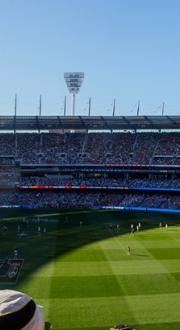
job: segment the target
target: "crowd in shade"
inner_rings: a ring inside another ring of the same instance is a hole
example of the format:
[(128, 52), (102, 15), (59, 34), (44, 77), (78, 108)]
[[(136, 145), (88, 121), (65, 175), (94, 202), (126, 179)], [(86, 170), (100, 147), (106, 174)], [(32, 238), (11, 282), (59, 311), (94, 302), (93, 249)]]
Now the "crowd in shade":
[(0, 164), (12, 164), (18, 160), (23, 164), (35, 163), (75, 164), (162, 164), (180, 164), (180, 137), (179, 133), (133, 133), (127, 132), (125, 133), (66, 133), (62, 134), (54, 133), (40, 133), (0, 134)]
[(65, 186), (86, 186), (109, 187), (126, 187), (124, 186), (132, 187), (145, 187), (176, 188), (180, 188), (180, 179), (166, 179), (162, 178), (150, 179), (133, 179), (108, 177), (100, 176), (102, 177), (80, 178), (75, 178), (71, 176), (66, 177), (58, 176), (49, 176), (47, 175), (43, 177), (21, 177), (17, 180), (19, 185), (53, 185), (58, 186), (56, 185)]
[(26, 206), (34, 208), (92, 208), (100, 206), (120, 206), (147, 207), (167, 208), (178, 209), (180, 208), (180, 202), (179, 195), (161, 194), (151, 194), (147, 193), (145, 194), (141, 193), (135, 194), (131, 193), (125, 194), (120, 193), (120, 194), (110, 193), (112, 194), (105, 193), (81, 192), (83, 191), (75, 192), (55, 192), (51, 191), (41, 192), (37, 191), (29, 192), (16, 191), (14, 192), (4, 192), (0, 194), (0, 206), (5, 205), (11, 205)]

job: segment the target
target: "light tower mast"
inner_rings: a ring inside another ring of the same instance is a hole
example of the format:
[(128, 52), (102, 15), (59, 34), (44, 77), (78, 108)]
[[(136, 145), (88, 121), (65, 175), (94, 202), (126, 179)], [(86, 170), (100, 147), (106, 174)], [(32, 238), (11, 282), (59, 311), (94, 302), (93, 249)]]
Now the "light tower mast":
[(67, 72), (65, 73), (64, 74), (64, 78), (69, 91), (72, 95), (73, 97), (72, 112), (72, 116), (75, 116), (75, 97), (78, 93), (82, 84), (84, 77), (84, 73), (82, 72)]

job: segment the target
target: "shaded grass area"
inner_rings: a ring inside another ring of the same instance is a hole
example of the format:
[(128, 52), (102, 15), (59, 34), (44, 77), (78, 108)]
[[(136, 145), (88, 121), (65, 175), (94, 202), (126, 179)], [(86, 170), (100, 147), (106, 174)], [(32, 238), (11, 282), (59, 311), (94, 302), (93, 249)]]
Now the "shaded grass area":
[[(13, 215), (12, 211), (1, 215), (1, 225), (8, 225), (8, 232), (6, 236), (1, 235), (0, 257), (13, 256), (13, 250), (17, 249), (20, 256), (24, 258), (24, 265), (17, 284), (13, 288), (21, 290), (34, 297), (36, 301), (44, 306), (46, 318), (51, 321), (55, 330), (78, 330), (82, 329), (89, 330), (104, 330), (115, 324), (122, 322), (135, 325), (138, 330), (149, 330), (154, 328), (159, 330), (170, 329), (176, 330), (180, 329), (180, 316), (179, 309), (173, 306), (180, 306), (180, 218), (167, 214), (128, 213), (107, 211), (105, 212), (77, 211), (56, 212), (52, 210), (48, 215), (47, 210), (45, 216), (39, 211), (39, 223), (34, 221), (35, 214), (18, 212)], [(142, 230), (134, 235), (130, 234), (130, 224), (142, 223)], [(16, 234), (18, 224), (26, 236), (18, 238)], [(167, 231), (159, 228), (159, 222), (168, 223), (169, 227)], [(46, 233), (38, 234), (38, 225), (46, 229)], [(12, 288), (13, 285), (0, 285), (0, 288)], [(128, 257), (127, 250), (128, 245), (131, 249), (131, 253)]]

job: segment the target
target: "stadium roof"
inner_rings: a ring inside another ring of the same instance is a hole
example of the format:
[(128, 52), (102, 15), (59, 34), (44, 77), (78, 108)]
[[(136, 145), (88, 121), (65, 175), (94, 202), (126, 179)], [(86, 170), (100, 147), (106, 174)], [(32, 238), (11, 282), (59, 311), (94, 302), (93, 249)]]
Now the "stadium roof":
[(141, 129), (145, 130), (160, 129), (180, 129), (180, 116), (113, 116), (49, 116), (0, 116), (0, 130), (63, 130), (61, 129), (69, 130), (67, 129), (76, 130), (116, 130)]

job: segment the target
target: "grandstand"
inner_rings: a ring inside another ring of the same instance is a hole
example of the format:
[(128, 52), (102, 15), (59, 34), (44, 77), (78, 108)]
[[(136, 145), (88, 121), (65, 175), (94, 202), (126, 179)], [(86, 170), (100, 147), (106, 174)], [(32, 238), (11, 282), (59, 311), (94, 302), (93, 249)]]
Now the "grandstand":
[(6, 206), (41, 208), (47, 207), (60, 208), (92, 208), (106, 206), (133, 207), (179, 209), (180, 177), (180, 116), (130, 116), (110, 117), (72, 116), (68, 117), (54, 116), (49, 117), (41, 116), (1, 116), (0, 121), (0, 185), (1, 189), (0, 202), (1, 207)]

